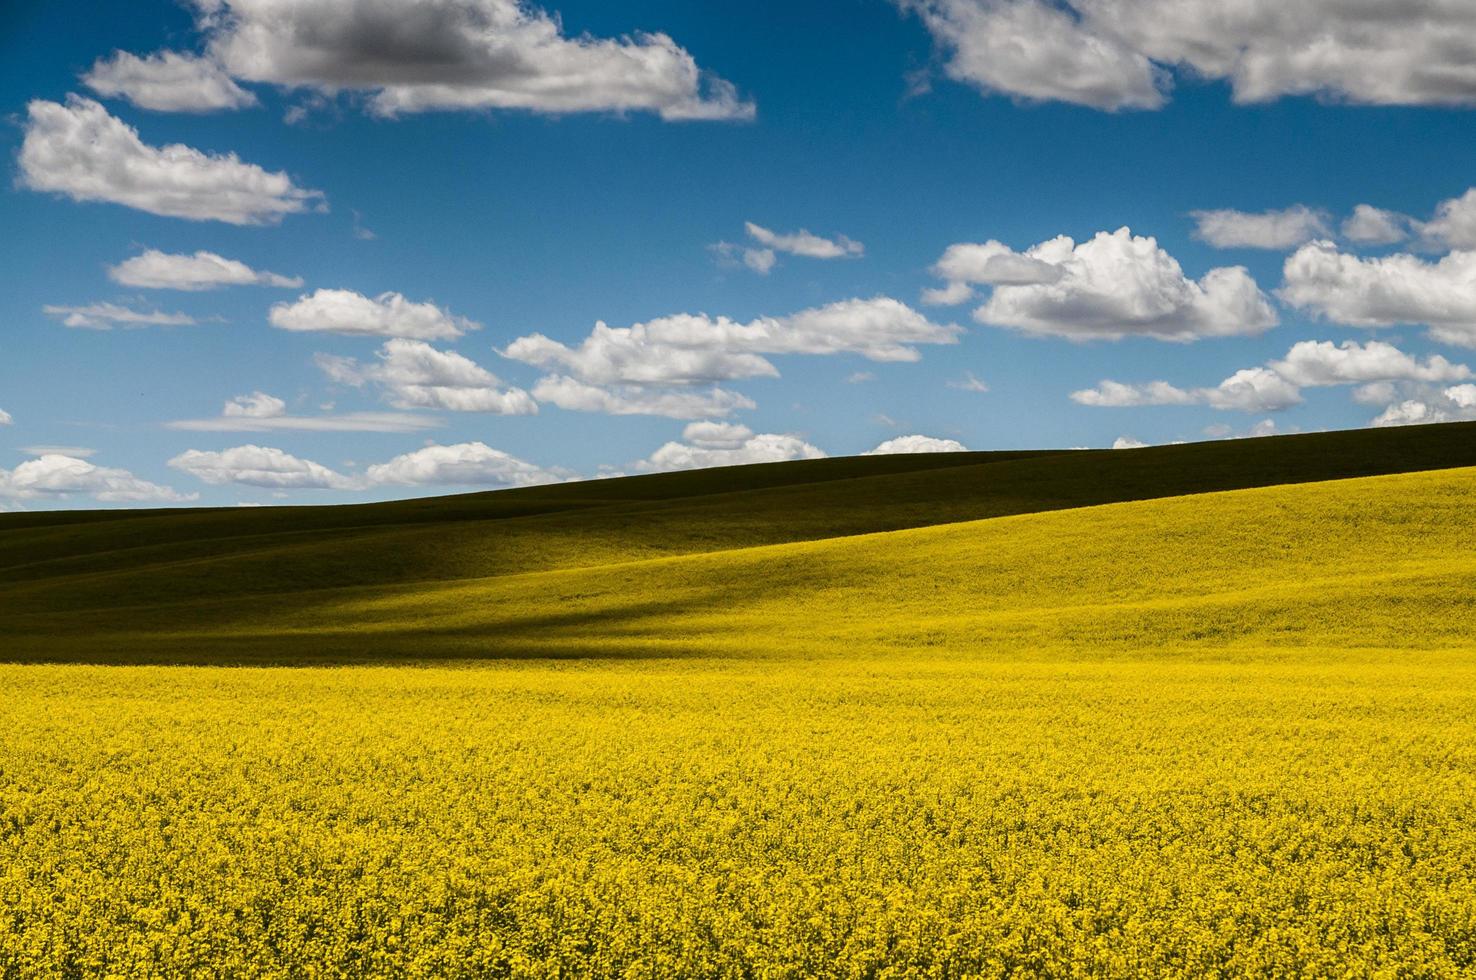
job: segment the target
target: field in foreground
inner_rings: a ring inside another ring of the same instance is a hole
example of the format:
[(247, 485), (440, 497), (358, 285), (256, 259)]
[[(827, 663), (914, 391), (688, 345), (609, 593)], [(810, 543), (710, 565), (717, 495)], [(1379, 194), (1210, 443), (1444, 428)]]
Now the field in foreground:
[(669, 478), (343, 511), (18, 517), (0, 537), (0, 624), (11, 652), (0, 682), (0, 975), (578, 976), (1472, 975), (1476, 966), (1476, 472), (1468, 466), (1472, 429), (1452, 427), (1135, 452), (937, 459)]
[(5, 818), (0, 827), (0, 956), (11, 976), (832, 976), (1101, 975), (1462, 976), (1476, 969), (1476, 684), (1469, 656), (1443, 653), (1369, 654), (1310, 649), (1294, 657), (1054, 659), (859, 659), (794, 662), (520, 663), (459, 668), (268, 669), (1, 667)]

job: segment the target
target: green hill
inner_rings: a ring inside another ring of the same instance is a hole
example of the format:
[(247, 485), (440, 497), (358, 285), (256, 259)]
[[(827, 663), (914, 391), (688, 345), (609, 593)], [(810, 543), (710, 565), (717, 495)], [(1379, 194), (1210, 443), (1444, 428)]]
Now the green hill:
[[(1476, 465), (1476, 425), (1448, 425), (1207, 443), (1137, 450), (859, 457), (650, 476), (348, 507), (0, 515), (0, 622), (15, 657), (48, 659), (136, 657), (194, 660), (466, 656), (698, 650), (724, 630), (705, 624), (696, 643), (684, 619), (717, 606), (729, 623), (784, 621), (771, 597), (838, 593), (900, 617), (910, 588), (940, 590), (956, 606), (975, 587), (1025, 595), (1010, 568), (1044, 568), (1056, 555), (1019, 550), (1039, 535), (1062, 535), (1074, 557), (1097, 553), (1105, 575), (1122, 569), (1093, 544), (1146, 545), (1159, 522), (1176, 529), (1146, 560), (1145, 572), (1193, 568), (1199, 553), (1216, 552), (1253, 525), (1304, 557), (1294, 575), (1318, 575), (1321, 561), (1342, 576), (1367, 549), (1353, 528), (1403, 527), (1408, 520), (1383, 484), (1108, 510), (1024, 523), (965, 523), (1133, 501)], [(1292, 538), (1311, 526), (1277, 516), (1316, 500), (1349, 554), (1303, 548)], [(901, 583), (898, 569), (907, 564), (959, 567), (955, 580)], [(746, 625), (748, 653), (792, 641)], [(956, 555), (997, 555), (1013, 550), (1015, 566), (960, 562)], [(937, 535), (892, 535), (849, 544), (838, 539), (950, 525)], [(1402, 488), (1428, 495), (1456, 492), (1437, 480)], [(1190, 579), (1171, 573), (1158, 591), (1177, 595)], [(1440, 517), (1451, 536), (1462, 529), (1459, 508)], [(764, 550), (807, 542), (831, 542), (816, 549)], [(1432, 542), (1430, 556), (1456, 544), (1451, 538)], [(987, 618), (981, 610), (969, 620), (976, 631)], [(1396, 535), (1389, 558), (1404, 558)], [(866, 590), (882, 580), (894, 594)]]

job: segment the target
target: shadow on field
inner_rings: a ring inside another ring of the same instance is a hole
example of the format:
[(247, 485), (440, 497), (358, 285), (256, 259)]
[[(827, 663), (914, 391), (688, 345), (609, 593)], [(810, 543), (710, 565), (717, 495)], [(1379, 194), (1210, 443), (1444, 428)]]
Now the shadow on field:
[[(408, 666), (456, 661), (522, 660), (616, 660), (681, 659), (687, 656), (666, 643), (634, 648), (627, 642), (614, 647), (581, 637), (581, 633), (630, 634), (635, 623), (655, 623), (705, 603), (687, 598), (680, 601), (648, 601), (607, 608), (563, 611), (506, 617), (494, 623), (439, 629), (431, 620), (411, 621), (396, 629), (338, 628), (270, 634), (183, 633), (98, 633), (10, 636), (0, 651), (0, 663), (19, 665), (70, 664), (104, 666), (321, 667), (346, 666)], [(711, 600), (721, 600), (721, 591), (713, 590)]]

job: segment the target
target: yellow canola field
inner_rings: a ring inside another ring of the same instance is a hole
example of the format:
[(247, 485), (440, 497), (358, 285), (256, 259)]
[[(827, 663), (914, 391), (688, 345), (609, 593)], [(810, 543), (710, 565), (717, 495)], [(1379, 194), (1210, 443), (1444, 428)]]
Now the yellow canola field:
[(1476, 974), (1476, 632), (1471, 616), (1476, 474), (1468, 470), (1186, 498), (606, 567), (377, 591), (329, 590), (256, 619), (209, 626), (208, 608), (178, 610), (183, 638), (309, 643), (312, 627), (390, 649), (420, 637), (434, 653), (484, 646), (561, 654), (565, 659), (313, 668), (0, 665), (0, 976), (572, 976), (879, 977), (1221, 975), (1458, 977)]
[(246, 641), (310, 653), (315, 642), (349, 653), (598, 656), (623, 655), (897, 655), (928, 647), (954, 655), (997, 655), (1048, 649), (1073, 654), (1279, 647), (1476, 648), (1476, 468), (1173, 498), (595, 567), (389, 587), (330, 589), (295, 594), (264, 610), (258, 601), (126, 611), (146, 629), (180, 629), (171, 639), (189, 649)]
[(1456, 654), (1358, 655), (1311, 649), (1301, 658), (1196, 659), (703, 661), (417, 668), (288, 669), (1, 667), (0, 752), (0, 973), (8, 977), (111, 976), (919, 977), (1085, 975), (1470, 976), (1476, 959), (1476, 667)]

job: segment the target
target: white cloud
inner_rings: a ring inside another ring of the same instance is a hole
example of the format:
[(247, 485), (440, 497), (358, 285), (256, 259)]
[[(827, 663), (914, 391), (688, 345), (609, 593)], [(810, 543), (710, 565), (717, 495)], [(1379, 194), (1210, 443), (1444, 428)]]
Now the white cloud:
[(757, 405), (744, 395), (717, 387), (704, 389), (638, 386), (631, 385), (597, 386), (567, 376), (551, 375), (540, 379), (532, 390), (537, 401), (549, 403), (566, 410), (602, 413), (612, 415), (651, 415), (679, 419), (724, 418), (736, 411), (753, 409)]
[(896, 0), (902, 8), (918, 12), (937, 42), (950, 53), (945, 69), (951, 78), (972, 84), (987, 92), (997, 92), (1030, 100), (1059, 100), (1107, 110), (1159, 108), (1165, 101), (1161, 71), (1143, 54), (1107, 33), (1095, 33), (1070, 10), (1034, 0)]
[(990, 390), (989, 385), (977, 377), (971, 372), (966, 372), (963, 378), (946, 382), (946, 387), (974, 393), (986, 393)]
[(1436, 341), (1476, 348), (1476, 251), (1455, 251), (1434, 262), (1405, 253), (1369, 258), (1343, 253), (1331, 242), (1321, 241), (1308, 244), (1286, 259), (1283, 283), (1277, 295), (1291, 306), (1345, 325), (1373, 328), (1405, 324), (1425, 324)]
[(1369, 245), (1390, 245), (1406, 240), (1414, 223), (1409, 216), (1396, 212), (1382, 209), (1365, 204), (1360, 204), (1355, 207), (1353, 214), (1342, 223), (1341, 236), (1355, 243)]
[(369, 481), (379, 485), (518, 486), (534, 486), (568, 480), (573, 475), (565, 471), (545, 469), (489, 447), (479, 441), (447, 446), (435, 445), (396, 457), (387, 463), (370, 466), (366, 472)]
[(286, 414), (286, 405), (283, 400), (257, 390), (249, 395), (238, 396), (225, 404), (222, 413), (222, 417), (233, 418), (261, 419), (281, 417)]
[(23, 446), (20, 451), (27, 455), (37, 457), (51, 455), (58, 455), (82, 459), (87, 459), (97, 454), (97, 450), (88, 447), (51, 445)]
[(1290, 249), (1313, 239), (1326, 237), (1330, 234), (1325, 216), (1300, 204), (1283, 210), (1249, 213), (1228, 209), (1195, 211), (1190, 214), (1197, 222), (1196, 237), (1217, 248), (1250, 248), (1274, 250)]
[(152, 503), (183, 502), (196, 499), (196, 495), (183, 495), (171, 488), (144, 480), (123, 469), (100, 467), (83, 459), (57, 454), (47, 454), (25, 462), (8, 471), (0, 469), (0, 499), (21, 500), (59, 500), (87, 496), (104, 503)]
[(815, 235), (804, 229), (789, 233), (778, 233), (752, 222), (745, 222), (745, 229), (749, 237), (768, 249), (782, 253), (823, 260), (863, 256), (864, 244), (852, 240), (842, 234), (832, 239)]
[(240, 261), (225, 258), (207, 251), (198, 251), (191, 255), (166, 253), (150, 249), (108, 269), (109, 278), (121, 284), (141, 288), (199, 291), (212, 289), (220, 286), (253, 285), (287, 288), (302, 287), (303, 279), (254, 270)]
[(43, 305), (43, 313), (60, 320), (64, 326), (77, 329), (110, 330), (116, 325), (132, 328), (154, 325), (169, 326), (186, 326), (195, 325), (199, 322), (194, 317), (181, 313), (166, 313), (159, 311), (142, 311), (106, 302), (83, 306)]
[(0, 425), (9, 425), (13, 424), (13, 417), (7, 412), (0, 408)]
[(279, 449), (254, 445), (244, 445), (217, 452), (189, 450), (169, 460), (168, 465), (212, 485), (236, 484), (273, 489), (354, 489), (359, 485), (356, 481), (315, 462), (290, 455)]
[(1130, 384), (1104, 379), (1096, 388), (1075, 391), (1070, 396), (1072, 400), (1080, 404), (1095, 407), (1131, 407), (1173, 405), (1187, 405), (1199, 403), (1200, 399), (1195, 392), (1183, 389), (1164, 381), (1155, 381), (1139, 384)]
[(961, 443), (955, 440), (934, 438), (921, 435), (909, 435), (894, 438), (883, 442), (874, 449), (864, 454), (869, 456), (876, 455), (938, 453), (968, 452), (967, 448)]
[(827, 456), (823, 451), (794, 435), (748, 433), (741, 441), (733, 440), (724, 445), (703, 445), (668, 442), (654, 452), (649, 458), (634, 465), (634, 469), (643, 472), (660, 472), (779, 462), (802, 459), (819, 459)]
[(880, 296), (871, 300), (850, 299), (783, 317), (764, 317), (745, 323), (703, 314), (679, 314), (615, 329), (600, 321), (579, 347), (572, 348), (539, 334), (518, 338), (503, 351), (506, 357), (547, 369), (560, 369), (589, 384), (676, 385), (778, 375), (777, 369), (762, 354), (857, 354), (875, 361), (917, 361), (920, 357), (917, 344), (955, 344), (960, 328), (935, 324), (901, 302)]
[(351, 358), (317, 355), (317, 364), (336, 383), (360, 386), (369, 383), (378, 387), (390, 405), (403, 409), (419, 408), (514, 415), (535, 414), (538, 409), (533, 397), (521, 388), (505, 387), (495, 375), (458, 353), (438, 350), (421, 341), (397, 338), (385, 342), (377, 354), (378, 362), (364, 365)]
[(98, 60), (81, 81), (101, 96), (124, 99), (144, 109), (169, 112), (203, 112), (238, 109), (257, 105), (256, 97), (236, 84), (218, 63), (210, 59), (165, 50), (142, 58), (127, 52), (115, 51), (111, 58)]
[(1229, 425), (1212, 425), (1204, 428), (1204, 434), (1212, 438), (1221, 439), (1234, 439), (1258, 438), (1276, 435), (1280, 432), (1275, 421), (1271, 419), (1265, 419), (1254, 424), (1244, 431), (1238, 433)]
[(1098, 407), (1125, 407), (1202, 404), (1216, 409), (1255, 412), (1280, 410), (1301, 402), (1299, 388), (1265, 367), (1240, 370), (1213, 388), (1182, 389), (1162, 380), (1142, 384), (1124, 384), (1106, 380), (1096, 388), (1073, 392), (1070, 397), (1080, 404)]
[(359, 336), (374, 336), (428, 340), (455, 339), (470, 331), (480, 329), (480, 325), (466, 318), (451, 314), (430, 302), (415, 303), (396, 292), (387, 292), (372, 298), (344, 289), (320, 289), (291, 303), (277, 303), (269, 311), (269, 323), (281, 329), (299, 332), (326, 332)]
[(135, 129), (115, 118), (95, 101), (72, 95), (64, 105), (37, 99), (28, 104), (29, 117), (19, 158), (22, 186), (36, 191), (60, 193), (78, 201), (113, 202), (157, 215), (195, 220), (214, 220), (237, 225), (275, 224), (288, 214), (300, 213), (320, 206), (321, 194), (297, 187), (287, 175), (240, 161), (235, 154), (209, 154), (177, 143), (158, 148), (143, 143)]
[(974, 285), (1025, 285), (1054, 283), (1066, 274), (1059, 265), (1030, 255), (1017, 253), (1008, 246), (994, 239), (983, 243), (957, 243), (949, 246), (932, 270), (933, 274), (949, 282), (945, 287), (925, 290), (923, 296), (925, 302), (935, 305), (959, 305), (972, 299), (975, 294)]
[(1443, 393), (1453, 404), (1462, 409), (1476, 409), (1476, 384), (1467, 383), (1446, 388)]
[(427, 415), (393, 412), (361, 412), (307, 416), (297, 416), (288, 414), (284, 400), (259, 391), (227, 401), (219, 418), (179, 420), (166, 423), (167, 428), (186, 431), (243, 432), (297, 431), (409, 433), (440, 427), (440, 420)]
[(743, 262), (751, 270), (761, 275), (767, 275), (774, 267), (777, 261), (776, 253), (770, 249), (754, 249), (750, 248), (743, 251)]
[(1445, 410), (1420, 401), (1411, 399), (1390, 406), (1370, 423), (1372, 427), (1386, 427), (1447, 422), (1453, 420)]
[(876, 376), (874, 372), (866, 371), (858, 371), (850, 374), (846, 379), (847, 384), (861, 384), (870, 382), (876, 380)]
[(739, 447), (755, 435), (750, 428), (740, 424), (706, 421), (689, 423), (683, 430), (683, 440), (701, 449), (733, 449)]
[(1476, 384), (1466, 383), (1441, 388), (1433, 385), (1406, 384), (1399, 386), (1406, 393), (1402, 396), (1394, 389), (1367, 392), (1367, 397), (1358, 400), (1371, 405), (1381, 400), (1389, 402), (1384, 411), (1369, 423), (1375, 427), (1438, 423), (1476, 420)]
[(1167, 100), (1175, 69), (1191, 77), (1228, 81), (1236, 103), (1260, 103), (1292, 95), (1319, 95), (1346, 102), (1379, 105), (1476, 105), (1476, 64), (1469, 55), (1476, 43), (1476, 6), (1445, 0), (1412, 0), (1408, 3), (1352, 3), (1347, 0), (1117, 0), (896, 0), (904, 9), (916, 11), (947, 55), (947, 74), (985, 90), (1027, 99), (1063, 101), (1107, 110), (1160, 108)]
[(1148, 444), (1129, 436), (1120, 436), (1114, 442), (1111, 448), (1115, 450), (1134, 449), (1147, 448)]
[(1476, 249), (1476, 188), (1472, 188), (1459, 197), (1447, 200), (1438, 205), (1433, 220), (1417, 225), (1420, 234), (1427, 242), (1440, 247), (1455, 249)]
[(1393, 381), (1446, 382), (1462, 380), (1473, 376), (1468, 366), (1453, 363), (1439, 355), (1429, 355), (1423, 362), (1387, 343), (1373, 340), (1365, 344), (1348, 341), (1339, 346), (1331, 342), (1302, 341), (1294, 345), (1284, 359), (1272, 362), (1269, 367), (1291, 383), (1306, 387)]
[(931, 298), (955, 298), (955, 286), (977, 283), (993, 286), (992, 296), (973, 314), (979, 322), (1037, 335), (1059, 336), (1081, 340), (1143, 336), (1182, 342), (1208, 337), (1259, 334), (1279, 322), (1269, 300), (1243, 267), (1214, 268), (1196, 282), (1186, 277), (1179, 263), (1150, 237), (1134, 236), (1126, 226), (1113, 233), (1102, 232), (1081, 245), (1064, 235), (1017, 253), (998, 243), (950, 247), (935, 269), (942, 275), (958, 277)]
[(424, 0), (413, 7), (374, 0), (195, 0), (210, 52), (235, 78), (333, 94), (342, 90), (369, 93), (371, 111), (386, 116), (432, 110), (473, 109), (514, 109), (548, 113), (650, 111), (668, 120), (750, 119), (756, 110), (727, 82), (700, 69), (691, 55), (663, 33), (637, 33), (613, 39), (565, 35), (558, 19), (517, 0)]
[(745, 222), (746, 235), (757, 244), (750, 247), (722, 241), (708, 247), (722, 265), (735, 266), (739, 260), (752, 271), (766, 276), (776, 266), (778, 253), (817, 259), (832, 259), (858, 257), (864, 254), (864, 245), (841, 235), (831, 239), (815, 235), (804, 229), (790, 233), (778, 233), (752, 222)]
[[(1366, 344), (1305, 341), (1295, 344), (1284, 358), (1264, 366), (1240, 370), (1213, 388), (1184, 389), (1161, 380), (1135, 385), (1106, 380), (1094, 388), (1075, 392), (1069, 397), (1080, 404), (1098, 407), (1126, 407), (1176, 405), (1206, 405), (1216, 409), (1256, 412), (1280, 410), (1302, 402), (1301, 388), (1308, 387), (1395, 382), (1445, 382), (1472, 377), (1470, 369), (1434, 354), (1421, 361), (1384, 342), (1373, 341)], [(1372, 390), (1364, 394), (1378, 397)]]
[(847, 300), (783, 317), (764, 317), (745, 323), (703, 314), (678, 314), (618, 329), (598, 322), (589, 336), (574, 348), (537, 333), (516, 339), (502, 352), (504, 356), (551, 371), (534, 388), (535, 397), (569, 409), (624, 414), (654, 414), (677, 418), (718, 417), (754, 405), (748, 398), (715, 387), (700, 393), (685, 389), (720, 381), (779, 375), (777, 368), (763, 355), (855, 353), (875, 361), (918, 361), (918, 344), (955, 344), (960, 328), (935, 324), (897, 300), (880, 298)]

